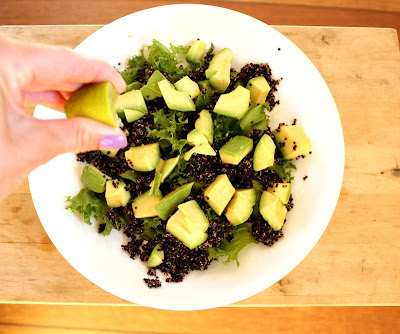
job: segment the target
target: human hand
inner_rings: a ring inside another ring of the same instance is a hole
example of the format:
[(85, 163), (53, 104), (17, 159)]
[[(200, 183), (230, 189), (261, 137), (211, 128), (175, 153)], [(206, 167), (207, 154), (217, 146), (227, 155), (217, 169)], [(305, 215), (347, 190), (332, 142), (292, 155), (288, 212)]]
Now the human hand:
[(111, 81), (119, 94), (125, 90), (125, 82), (116, 70), (106, 62), (81, 56), (64, 47), (54, 47), (37, 44), (30, 44), (12, 41), (0, 35), (0, 178), (1, 182), (0, 191), (0, 200), (11, 193), (28, 174), (32, 170), (57, 155), (68, 152), (80, 152), (94, 150), (101, 148), (121, 148), (127, 145), (126, 137), (120, 129), (111, 127), (87, 118), (74, 118), (55, 120), (38, 120), (24, 111), (24, 105), (30, 105), (41, 104), (57, 110), (63, 111), (64, 105), (68, 97), (85, 83)]

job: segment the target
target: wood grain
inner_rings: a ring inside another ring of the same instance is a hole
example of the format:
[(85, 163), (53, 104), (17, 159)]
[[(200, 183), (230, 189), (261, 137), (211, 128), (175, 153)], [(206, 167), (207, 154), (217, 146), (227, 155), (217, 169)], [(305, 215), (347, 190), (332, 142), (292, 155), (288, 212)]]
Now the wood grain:
[[(236, 1), (194, 1), (198, 3), (220, 6), (242, 12), (269, 24), (292, 25), (371, 27), (385, 27), (394, 28), (400, 32), (400, 2), (396, 0), (358, 0), (354, 1), (340, 0), (268, 0), (264, 1), (238, 0)], [(19, 0), (16, 5), (15, 0), (1, 0), (0, 24), (6, 25), (69, 24), (105, 24), (128, 14), (151, 7), (177, 3), (172, 0), (137, 0), (133, 1), (119, 0), (71, 0), (67, 1), (61, 0)], [(185, 0), (180, 3), (192, 3), (192, 0)]]
[(295, 334), (314, 333), (379, 333), (392, 334), (397, 333), (400, 326), (400, 309), (393, 307), (347, 307), (315, 308), (311, 307), (303, 308), (222, 308), (210, 310), (191, 312), (177, 312), (156, 310), (142, 307), (79, 306), (43, 305), (0, 305), (0, 332), (11, 334), (31, 334), (35, 333), (46, 334), (54, 334), (69, 333), (73, 334), (128, 333), (169, 333), (183, 333), (187, 334), (204, 333), (210, 334), (241, 333), (287, 333)]
[[(338, 204), (329, 226), (319, 242), (303, 262), (288, 275), (270, 288), (236, 305), (245, 306), (268, 305), (400, 305), (400, 286), (399, 282), (400, 266), (400, 232), (398, 221), (400, 210), (398, 199), (400, 192), (400, 135), (398, 130), (400, 126), (400, 97), (396, 89), (400, 84), (400, 56), (396, 32), (388, 29), (380, 29), (287, 27), (277, 26), (276, 28), (300, 47), (318, 68), (330, 88), (338, 107), (344, 131), (346, 151), (346, 162), (342, 189)], [(12, 195), (0, 203), (0, 301), (73, 302), (125, 304), (122, 300), (110, 295), (85, 279), (64, 260), (47, 237), (36, 215), (26, 182)], [(36, 26), (32, 27), (0, 27), (0, 32), (27, 41), (43, 41), (56, 45), (75, 46), (100, 26)]]

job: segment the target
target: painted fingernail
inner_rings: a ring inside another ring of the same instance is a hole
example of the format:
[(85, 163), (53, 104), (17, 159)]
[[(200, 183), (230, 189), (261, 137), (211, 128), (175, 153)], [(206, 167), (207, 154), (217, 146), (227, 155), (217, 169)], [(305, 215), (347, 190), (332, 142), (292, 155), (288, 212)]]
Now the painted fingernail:
[(127, 146), (127, 140), (125, 136), (121, 135), (107, 135), (102, 138), (99, 145), (100, 149), (104, 149), (108, 148), (112, 149), (113, 148), (123, 148)]

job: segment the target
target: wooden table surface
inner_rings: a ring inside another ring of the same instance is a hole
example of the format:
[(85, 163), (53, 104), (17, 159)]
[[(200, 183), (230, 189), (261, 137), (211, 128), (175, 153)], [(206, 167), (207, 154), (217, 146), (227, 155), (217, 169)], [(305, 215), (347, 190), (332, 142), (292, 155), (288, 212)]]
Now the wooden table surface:
[[(346, 154), (343, 184), (338, 204), (328, 227), (321, 239), (304, 261), (279, 282), (255, 296), (235, 304), (235, 306), (306, 305), (400, 305), (400, 100), (400, 57), (397, 33), (394, 29), (273, 26), (295, 43), (311, 59), (326, 81), (337, 104), (344, 132)], [(100, 289), (81, 275), (61, 256), (43, 230), (34, 208), (27, 181), (20, 188), (0, 203), (0, 302), (29, 302), (127, 304), (126, 302)], [(0, 33), (27, 41), (37, 41), (55, 45), (75, 46), (101, 26), (0, 26)]]

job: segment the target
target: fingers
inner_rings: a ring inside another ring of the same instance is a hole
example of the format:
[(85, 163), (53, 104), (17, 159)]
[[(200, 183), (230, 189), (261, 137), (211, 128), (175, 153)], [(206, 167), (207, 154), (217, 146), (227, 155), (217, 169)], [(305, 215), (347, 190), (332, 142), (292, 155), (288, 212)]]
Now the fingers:
[(111, 81), (118, 93), (122, 93), (125, 89), (126, 85), (123, 79), (116, 69), (108, 63), (102, 60), (80, 55), (65, 47), (55, 47), (37, 44), (33, 44), (23, 45), (22, 43), (9, 41), (8, 43), (13, 43), (13, 53), (18, 55), (14, 61), (15, 66), (19, 72), (20, 86), (23, 90), (28, 91), (54, 90), (71, 92), (77, 90), (84, 83)]
[(39, 92), (21, 92), (24, 99), (24, 105), (35, 105), (40, 104), (47, 107), (60, 111), (64, 111), (64, 106), (67, 99), (60, 93), (56, 91), (43, 91)]

